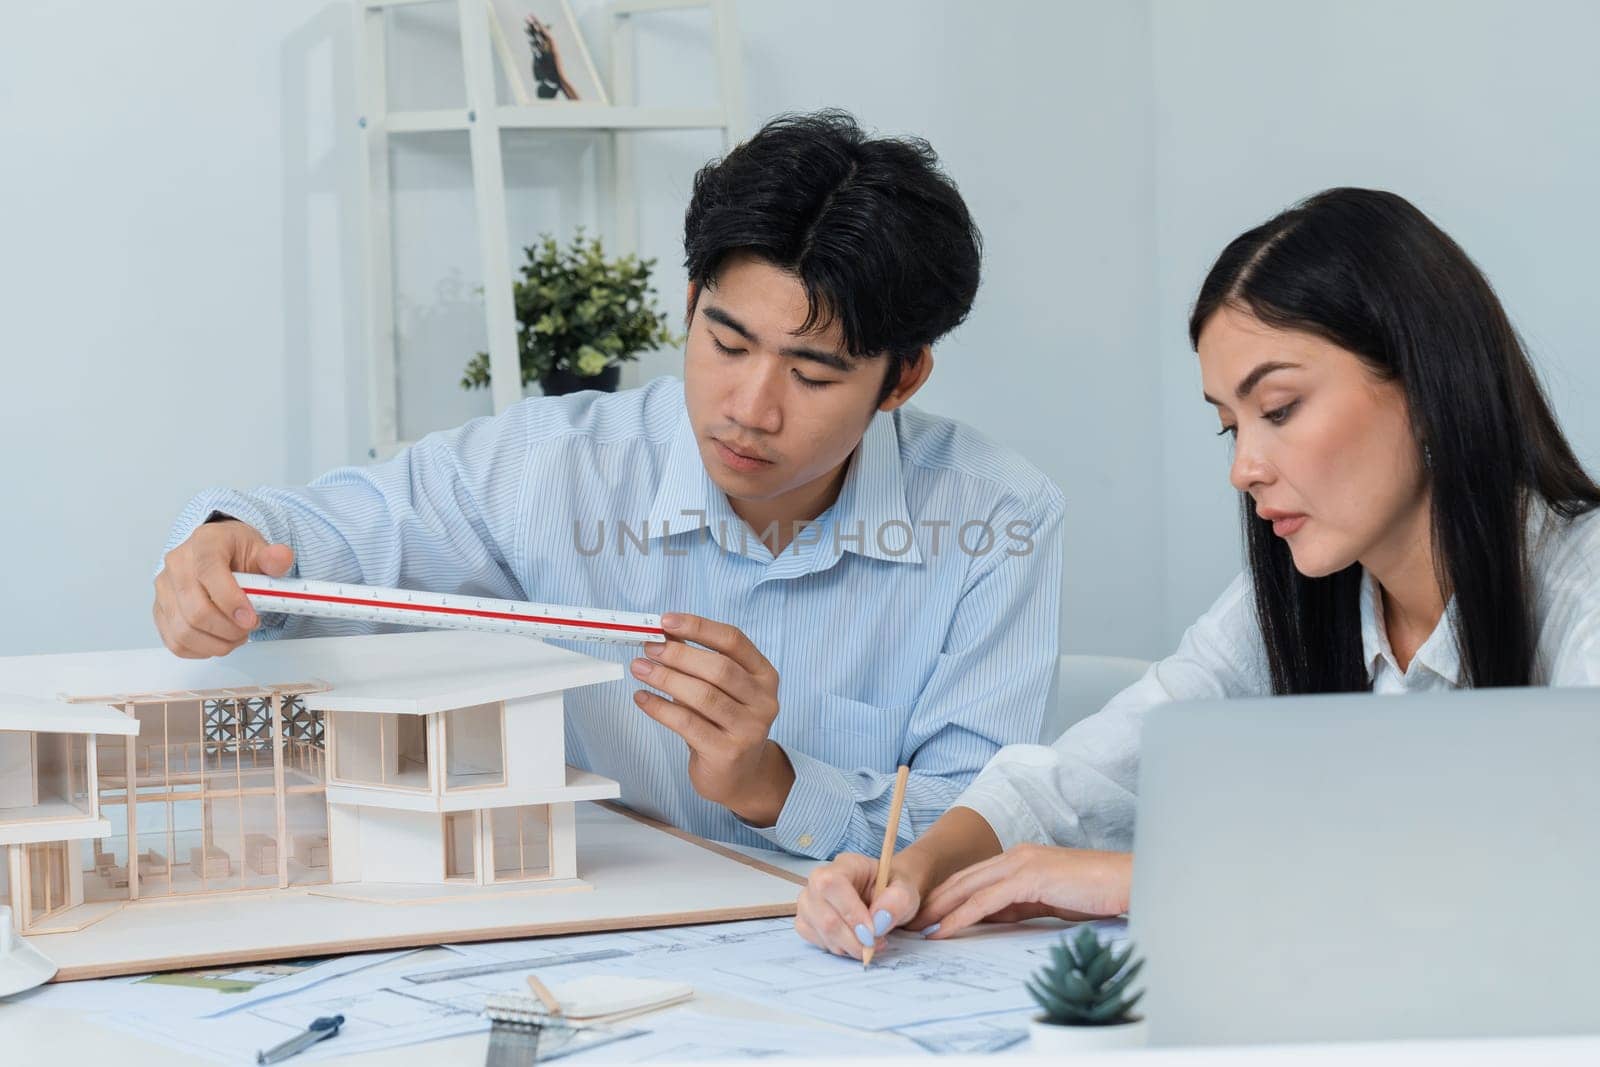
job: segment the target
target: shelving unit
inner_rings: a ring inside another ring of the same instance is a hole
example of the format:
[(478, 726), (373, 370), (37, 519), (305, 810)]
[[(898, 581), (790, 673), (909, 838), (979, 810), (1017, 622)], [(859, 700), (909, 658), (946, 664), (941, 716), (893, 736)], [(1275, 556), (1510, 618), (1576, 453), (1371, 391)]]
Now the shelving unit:
[[(476, 234), (482, 269), (493, 409), (498, 414), (522, 399), (501, 133), (507, 130), (588, 131), (610, 137), (606, 180), (614, 197), (616, 231), (610, 243), (623, 253), (637, 248), (637, 186), (630, 134), (639, 131), (718, 131), (725, 151), (735, 144), (743, 124), (743, 96), (733, 0), (619, 0), (608, 7), (604, 43), (610, 57), (609, 104), (560, 100), (528, 106), (504, 105), (497, 100), (493, 49), (485, 0), (356, 0), (361, 96), (360, 124), (365, 138), (362, 187), (366, 195), (366, 292), (370, 364), (371, 458), (386, 459), (409, 443), (399, 438), (394, 285), (395, 269), (391, 209), (390, 136), (460, 131), (467, 134), (473, 184)], [(389, 111), (384, 10), (414, 3), (455, 4), (461, 45), (467, 104), (465, 108)], [(718, 105), (704, 108), (654, 107), (640, 104), (635, 80), (636, 38), (639, 17), (682, 9), (709, 11), (718, 72)]]

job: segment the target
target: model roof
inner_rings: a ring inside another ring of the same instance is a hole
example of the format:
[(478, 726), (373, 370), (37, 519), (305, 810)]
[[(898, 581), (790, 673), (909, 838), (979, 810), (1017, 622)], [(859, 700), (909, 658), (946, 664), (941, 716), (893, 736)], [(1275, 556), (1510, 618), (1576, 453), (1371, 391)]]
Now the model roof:
[(101, 734), (133, 736), (139, 732), (137, 721), (118, 709), (101, 704), (65, 704), (58, 700), (52, 700), (0, 691), (0, 730), (60, 733)]
[(424, 713), (543, 694), (622, 677), (621, 665), (524, 637), (467, 631), (419, 632), (252, 642), (219, 659), (183, 660), (163, 648), (0, 658), (0, 690), (38, 701), (80, 700), (112, 705), (152, 696), (178, 700), (230, 689), (238, 696), (263, 695), (277, 688), (308, 690), (302, 697), (307, 707), (322, 710)]

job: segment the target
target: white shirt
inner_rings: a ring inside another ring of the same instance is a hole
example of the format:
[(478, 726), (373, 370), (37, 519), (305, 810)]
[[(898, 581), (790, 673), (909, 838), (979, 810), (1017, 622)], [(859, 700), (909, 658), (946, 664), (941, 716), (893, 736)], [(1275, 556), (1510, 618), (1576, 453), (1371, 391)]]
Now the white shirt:
[[(1068, 729), (1052, 746), (1021, 744), (1004, 747), (955, 803), (978, 812), (992, 827), (1004, 848), (1027, 842), (1074, 847), (1124, 850), (1132, 847), (1140, 732), (1145, 711), (1164, 702), (1263, 696), (1272, 694), (1270, 675), (1247, 576), (1241, 574), (1185, 634), (1176, 652), (1160, 661), (1098, 712)], [(1568, 522), (1542, 509), (1529, 525), (1530, 565), (1536, 645), (1532, 684), (1554, 686), (1600, 685), (1600, 510)], [(1375, 579), (1364, 576), (1360, 601), (1364, 655), (1375, 694), (1392, 694), (1459, 688), (1463, 680), (1450, 604), (1405, 671), (1400, 670), (1386, 633)]]

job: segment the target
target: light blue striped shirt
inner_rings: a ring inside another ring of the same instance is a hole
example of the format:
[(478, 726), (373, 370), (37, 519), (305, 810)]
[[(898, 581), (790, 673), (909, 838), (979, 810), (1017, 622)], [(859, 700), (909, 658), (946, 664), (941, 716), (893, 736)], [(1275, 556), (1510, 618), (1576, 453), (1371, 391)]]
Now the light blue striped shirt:
[[(780, 672), (779, 713), (770, 733), (793, 764), (796, 780), (775, 827), (755, 828), (692, 790), (684, 741), (636, 708), (632, 677), (567, 693), (567, 761), (620, 781), (625, 804), (704, 837), (824, 858), (849, 849), (875, 855), (881, 844), (896, 767), (911, 766), (899, 837), (906, 844), (938, 817), (1002, 745), (1036, 740), (1057, 660), (1063, 498), (1036, 468), (958, 423), (908, 408), (876, 414), (852, 460), (837, 501), (777, 557), (735, 513), (702, 465), (678, 380), (665, 378), (624, 393), (527, 399), (502, 415), (429, 436), (385, 464), (337, 469), (304, 488), (206, 491), (190, 502), (171, 533), (170, 550), (216, 510), (251, 524), (270, 541), (292, 546), (298, 577), (644, 612), (685, 611), (738, 626)], [(354, 622), (267, 617), (256, 637), (303, 637), (372, 629)], [(566, 647), (627, 663), (636, 647), (574, 643)]]

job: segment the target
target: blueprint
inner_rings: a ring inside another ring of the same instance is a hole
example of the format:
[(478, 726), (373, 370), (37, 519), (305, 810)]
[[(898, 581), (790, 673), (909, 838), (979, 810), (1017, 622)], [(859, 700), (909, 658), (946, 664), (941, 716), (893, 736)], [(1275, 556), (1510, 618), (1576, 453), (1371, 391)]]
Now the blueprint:
[(1036, 1006), (1021, 1010), (917, 1024), (896, 1029), (894, 1033), (910, 1040), (920, 1049), (937, 1054), (983, 1054), (1000, 1052), (1020, 1047), (1029, 1038), (1028, 1023), (1038, 1010)]
[[(491, 993), (525, 992), (528, 973), (552, 985), (590, 976), (622, 975), (662, 978), (690, 984), (697, 999), (569, 1037), (559, 1054), (572, 1062), (683, 1062), (803, 1053), (810, 1057), (888, 1054), (999, 1052), (1022, 1044), (1034, 1005), (1022, 984), (1064, 935), (1060, 924), (983, 927), (949, 941), (928, 941), (915, 934), (896, 933), (870, 967), (814, 948), (798, 937), (790, 919), (448, 946), (448, 950), (384, 954), (333, 960), (230, 997), (172, 988), (167, 1006), (146, 999), (160, 993), (110, 982), (98, 996), (85, 989), (76, 997), (85, 1008), (97, 1001), (107, 1009), (101, 1018), (115, 1027), (217, 1063), (239, 1063), (297, 1033), (314, 1017), (341, 1013), (347, 1019), (339, 1035), (297, 1057), (306, 1061), (486, 1032), (483, 1003)], [(1102, 941), (1125, 940), (1126, 924), (1100, 923)], [(552, 1040), (544, 1053), (558, 1053)]]
[(707, 989), (862, 1030), (889, 1030), (935, 1021), (1024, 1009), (1033, 1005), (1023, 983), (1062, 935), (1060, 926), (997, 927), (946, 941), (928, 941), (914, 933), (895, 933), (868, 969), (855, 960), (831, 955), (803, 942), (791, 929), (780, 935), (761, 934), (736, 944), (717, 945), (635, 960), (636, 969), (661, 976), (691, 976), (696, 989)]

